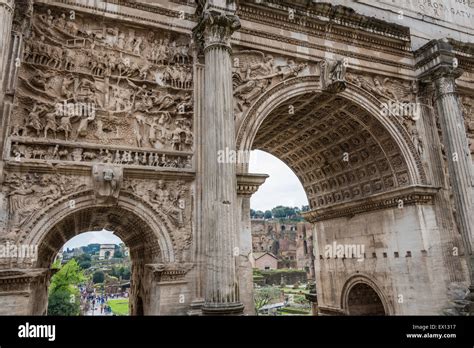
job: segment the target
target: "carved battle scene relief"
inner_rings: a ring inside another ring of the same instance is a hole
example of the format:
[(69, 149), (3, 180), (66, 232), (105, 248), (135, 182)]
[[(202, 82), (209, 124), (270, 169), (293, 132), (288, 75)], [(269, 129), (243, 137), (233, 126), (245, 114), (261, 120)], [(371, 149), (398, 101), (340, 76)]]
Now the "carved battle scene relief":
[[(190, 166), (194, 142), (193, 129), (193, 65), (191, 37), (161, 30), (153, 30), (95, 18), (43, 8), (36, 8), (32, 21), (31, 35), (25, 42), (23, 58), (19, 63), (19, 85), (10, 122), (10, 136), (12, 140), (12, 157), (31, 159), (50, 159), (81, 162), (101, 162), (183, 168)], [(56, 146), (35, 143), (34, 139), (42, 139)], [(167, 152), (188, 154), (185, 156), (167, 156)], [(134, 149), (126, 152), (123, 148)]]

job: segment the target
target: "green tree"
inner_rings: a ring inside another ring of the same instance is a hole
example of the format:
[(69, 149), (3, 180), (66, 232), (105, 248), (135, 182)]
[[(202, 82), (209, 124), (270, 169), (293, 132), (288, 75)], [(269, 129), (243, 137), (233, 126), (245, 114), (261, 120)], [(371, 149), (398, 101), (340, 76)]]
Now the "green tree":
[(276, 206), (278, 207), (274, 207), (271, 212), (274, 218), (278, 218), (283, 219), (281, 218), (286, 218), (287, 214), (287, 210), (285, 209), (288, 207), (280, 206)]
[(261, 219), (264, 218), (264, 212), (263, 212), (260, 210), (259, 210), (255, 212), (255, 218)]
[(104, 272), (101, 271), (97, 271), (93, 273), (93, 275), (92, 279), (94, 284), (101, 283), (103, 283), (105, 278), (105, 276)]
[(270, 210), (266, 210), (264, 214), (264, 218), (267, 219), (271, 219), (272, 217), (272, 212)]
[(51, 279), (51, 284), (49, 288), (48, 305), (48, 313), (51, 315), (56, 315), (71, 316), (80, 314), (80, 304), (78, 300), (79, 292), (77, 285), (87, 280), (81, 268), (75, 259), (71, 259), (70, 261), (61, 267), (59, 263), (54, 263), (53, 268), (59, 269), (55, 275)]
[(78, 262), (78, 263), (80, 267), (84, 270), (90, 268), (91, 266), (91, 256), (88, 254), (82, 254), (73, 258)]

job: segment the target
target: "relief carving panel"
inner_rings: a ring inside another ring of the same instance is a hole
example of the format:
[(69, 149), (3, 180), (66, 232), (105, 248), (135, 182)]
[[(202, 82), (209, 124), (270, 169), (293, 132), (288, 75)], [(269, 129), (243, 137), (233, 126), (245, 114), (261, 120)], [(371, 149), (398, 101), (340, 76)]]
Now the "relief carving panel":
[[(165, 166), (167, 153), (186, 153), (179, 164), (169, 165), (180, 169), (192, 164), (186, 158), (192, 154), (194, 144), (193, 127), (193, 46), (190, 37), (163, 30), (152, 30), (113, 21), (105, 21), (76, 13), (73, 19), (69, 13), (38, 7), (33, 17), (30, 37), (26, 40), (19, 72), (19, 87), (10, 121), (10, 135), (12, 142), (29, 149), (20, 154), (20, 158), (35, 158), (28, 154), (37, 151), (37, 157), (56, 156), (56, 160), (95, 162), (111, 161), (115, 163), (149, 165), (160, 162)], [(56, 150), (36, 141), (38, 138), (57, 145)], [(19, 153), (10, 153), (14, 158)], [(176, 156), (171, 161), (179, 160)]]
[(260, 96), (267, 90), (279, 83), (288, 79), (299, 76), (313, 74), (319, 74), (319, 68), (316, 63), (302, 62), (297, 62), (293, 59), (279, 56), (275, 57), (270, 54), (255, 50), (238, 49), (233, 52), (233, 75), (234, 97), (234, 110), (236, 119), (243, 114), (253, 103)]

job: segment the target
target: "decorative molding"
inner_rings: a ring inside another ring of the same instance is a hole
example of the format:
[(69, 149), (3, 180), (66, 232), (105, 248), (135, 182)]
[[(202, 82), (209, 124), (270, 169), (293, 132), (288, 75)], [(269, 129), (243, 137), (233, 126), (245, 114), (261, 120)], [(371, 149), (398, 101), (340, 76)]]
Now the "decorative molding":
[(260, 186), (265, 182), (269, 175), (265, 174), (237, 174), (237, 195), (249, 197), (256, 193)]
[[(368, 55), (346, 50), (329, 47), (327, 46), (300, 40), (286, 36), (279, 35), (272, 33), (250, 29), (243, 27), (239, 32), (242, 34), (246, 34), (252, 36), (256, 36), (265, 39), (266, 41), (273, 40), (290, 44), (299, 47), (309, 48), (337, 54), (346, 57), (367, 61), (409, 70), (413, 70), (413, 66), (410, 64), (404, 64), (394, 61), (378, 58), (373, 55)], [(252, 44), (254, 42), (247, 41), (243, 39), (235, 40), (233, 41), (237, 44), (248, 43)], [(276, 48), (272, 46), (262, 43), (257, 44), (261, 47)], [(283, 48), (279, 47), (277, 48), (281, 49)], [(296, 52), (290, 52), (293, 54)]]
[(349, 202), (334, 205), (318, 209), (314, 209), (308, 212), (302, 214), (305, 219), (311, 223), (315, 223), (320, 221), (345, 217), (351, 217), (357, 214), (373, 211), (398, 207), (402, 201), (403, 206), (409, 205), (426, 204), (433, 204), (434, 197), (439, 190), (439, 188), (418, 185), (420, 186), (411, 186), (379, 194)]
[(16, 269), (0, 270), (0, 292), (6, 287), (11, 284), (23, 284), (32, 282), (36, 278), (47, 275), (51, 270), (44, 268), (37, 268), (33, 269)]
[(153, 274), (154, 281), (161, 282), (174, 282), (183, 281), (187, 273), (194, 267), (194, 263), (175, 263), (163, 264), (159, 263), (157, 264), (146, 264), (145, 267)]
[[(241, 3), (237, 13), (241, 18), (247, 20), (287, 29), (341, 42), (355, 44), (362, 47), (374, 47), (374, 45), (392, 53), (405, 54), (410, 50), (410, 37), (409, 28), (362, 15), (345, 6), (334, 6), (328, 3), (323, 4), (299, 5), (294, 2), (290, 3), (279, 1), (263, 1), (258, 4), (251, 4)], [(289, 19), (288, 12), (290, 8), (294, 10), (294, 20)], [(359, 29), (354, 32), (354, 28)]]

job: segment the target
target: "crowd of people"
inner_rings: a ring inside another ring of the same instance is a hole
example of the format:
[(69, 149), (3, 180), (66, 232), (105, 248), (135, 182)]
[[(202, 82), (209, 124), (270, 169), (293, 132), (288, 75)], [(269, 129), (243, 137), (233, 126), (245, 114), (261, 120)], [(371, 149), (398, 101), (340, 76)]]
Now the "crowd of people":
[(83, 308), (83, 313), (86, 315), (97, 315), (95, 314), (104, 315), (113, 315), (111, 308), (106, 302), (110, 299), (128, 298), (128, 293), (124, 292), (112, 294), (100, 294), (96, 293), (95, 288), (93, 292), (88, 292), (86, 287), (80, 287), (81, 295), (81, 301)]

